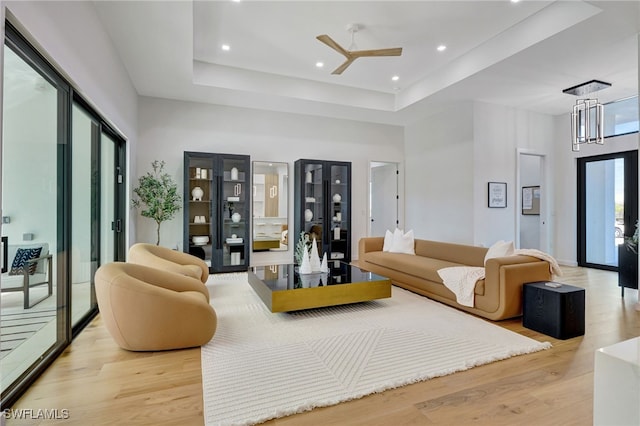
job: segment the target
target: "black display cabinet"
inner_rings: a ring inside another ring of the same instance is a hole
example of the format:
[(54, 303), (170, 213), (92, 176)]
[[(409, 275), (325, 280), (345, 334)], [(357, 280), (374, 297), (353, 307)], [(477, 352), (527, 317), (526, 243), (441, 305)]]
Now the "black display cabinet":
[(246, 271), (249, 265), (251, 185), (250, 178), (250, 157), (245, 155), (221, 154), (194, 152), (184, 152), (184, 232), (183, 243), (184, 251), (202, 258), (208, 264), (211, 273)]
[(294, 234), (289, 236), (289, 243), (295, 246), (299, 239), (301, 232), (307, 233), (311, 241), (315, 236), (320, 257), (326, 252), (330, 266), (335, 265), (339, 268), (339, 261), (350, 262), (351, 252), (351, 162), (301, 159), (295, 162), (294, 167), (295, 176), (294, 207)]

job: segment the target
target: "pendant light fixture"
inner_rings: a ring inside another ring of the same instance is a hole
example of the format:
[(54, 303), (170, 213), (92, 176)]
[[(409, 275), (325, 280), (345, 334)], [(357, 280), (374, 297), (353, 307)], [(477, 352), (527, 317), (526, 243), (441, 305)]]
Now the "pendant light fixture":
[[(576, 101), (571, 114), (571, 139), (573, 151), (578, 151), (581, 144), (588, 143), (604, 144), (604, 109), (602, 104), (598, 102), (598, 99), (584, 98)], [(584, 96), (611, 86), (611, 84), (597, 80), (591, 80), (591, 81), (563, 90), (563, 93), (571, 94), (577, 96)]]

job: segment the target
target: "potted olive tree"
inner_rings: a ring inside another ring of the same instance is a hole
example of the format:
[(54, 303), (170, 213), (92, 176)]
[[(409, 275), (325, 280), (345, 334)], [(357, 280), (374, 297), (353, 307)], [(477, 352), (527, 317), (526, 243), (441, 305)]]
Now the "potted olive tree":
[(133, 191), (137, 198), (132, 199), (132, 205), (137, 208), (141, 208), (141, 215), (155, 220), (157, 227), (157, 238), (156, 245), (159, 245), (160, 239), (160, 230), (162, 222), (172, 219), (181, 208), (181, 196), (179, 195), (177, 185), (169, 174), (164, 171), (165, 162), (156, 160), (151, 163), (153, 172), (148, 172), (139, 178), (139, 184)]

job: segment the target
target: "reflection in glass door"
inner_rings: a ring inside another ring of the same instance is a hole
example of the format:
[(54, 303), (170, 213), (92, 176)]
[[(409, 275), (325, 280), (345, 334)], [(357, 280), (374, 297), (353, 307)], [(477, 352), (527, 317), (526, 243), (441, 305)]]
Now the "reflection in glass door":
[(0, 373), (3, 400), (15, 391), (15, 382), (29, 373), (49, 352), (65, 343), (66, 335), (57, 332), (64, 319), (66, 306), (64, 269), (59, 269), (59, 247), (62, 240), (65, 221), (62, 190), (65, 180), (63, 167), (65, 148), (58, 137), (63, 131), (60, 118), (65, 114), (60, 107), (68, 97), (68, 88), (54, 77), (42, 70), (41, 64), (24, 54), (22, 46), (8, 40), (4, 52), (4, 77), (2, 167), (2, 227), (3, 245), (8, 254), (1, 278), (1, 345)]
[(72, 245), (70, 266), (71, 270), (72, 326), (78, 324), (84, 316), (96, 305), (92, 279), (97, 267), (97, 260), (94, 249), (97, 236), (94, 226), (97, 215), (94, 208), (95, 202), (97, 168), (95, 159), (98, 142), (99, 130), (99, 124), (84, 110), (75, 103), (72, 112), (72, 177), (71, 182), (73, 195), (72, 202), (71, 241)]
[(587, 266), (602, 269), (617, 270), (619, 258), (618, 246), (624, 242), (624, 235), (633, 235), (637, 218), (637, 151), (625, 152), (578, 159), (578, 180), (580, 187), (578, 199), (579, 218), (578, 247), (578, 262), (580, 266)]

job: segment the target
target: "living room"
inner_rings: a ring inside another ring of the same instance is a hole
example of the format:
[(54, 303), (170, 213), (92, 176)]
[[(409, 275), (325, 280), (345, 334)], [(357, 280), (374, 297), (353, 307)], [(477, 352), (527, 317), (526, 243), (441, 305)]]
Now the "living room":
[[(203, 87), (181, 87), (182, 82), (157, 93), (151, 91), (151, 81), (158, 77), (154, 72), (140, 76), (131, 59), (119, 53), (123, 44), (138, 38), (141, 44), (156, 43), (166, 45), (166, 55), (154, 59), (155, 69), (176, 61), (190, 73), (193, 62), (190, 40), (183, 40), (185, 32), (164, 35), (159, 39), (136, 35), (136, 17), (147, 14), (149, 29), (162, 25), (187, 26), (187, 38), (193, 26), (193, 9), (182, 2), (114, 5), (85, 2), (54, 3), (2, 2), (4, 12), (74, 83), (100, 112), (124, 135), (127, 141), (127, 183), (130, 189), (155, 159), (165, 161), (167, 171), (181, 183), (184, 151), (218, 152), (251, 155), (251, 160), (287, 162), (290, 166), (301, 157), (348, 161), (352, 162), (353, 242), (369, 234), (368, 185), (370, 163), (381, 160), (399, 163), (404, 187), (400, 228), (412, 229), (422, 238), (490, 247), (497, 240), (518, 240), (518, 209), (521, 200), (518, 189), (518, 149), (545, 157), (544, 183), (549, 189), (546, 200), (546, 248), (565, 266), (577, 265), (576, 186), (575, 158), (638, 149), (638, 133), (606, 139), (604, 146), (584, 146), (579, 153), (571, 152), (569, 113), (576, 97), (562, 94), (562, 89), (602, 75), (588, 75), (577, 81), (572, 77), (545, 96), (564, 97), (565, 104), (561, 111), (539, 112), (541, 107), (511, 99), (501, 105), (497, 88), (494, 97), (487, 79), (510, 83), (505, 73), (534, 69), (539, 56), (554, 43), (573, 41), (574, 33), (561, 33), (538, 41), (529, 50), (499, 61), (505, 68), (488, 66), (484, 73), (462, 79), (449, 98), (440, 102), (437, 90), (427, 105), (414, 105), (400, 111), (363, 110), (349, 105), (303, 108), (305, 101), (287, 102), (277, 95), (269, 105), (258, 95), (209, 90)], [(155, 224), (127, 207), (127, 246), (139, 241), (154, 242)], [(627, 18), (622, 22), (611, 17), (625, 42), (639, 30), (637, 9), (632, 2), (620, 2)], [(634, 92), (625, 96), (637, 94), (637, 38), (629, 55), (621, 42), (618, 63), (624, 70), (610, 73), (614, 75), (632, 73), (635, 77)], [(182, 249), (182, 221), (179, 217), (162, 225), (161, 245)], [(487, 209), (487, 182), (507, 182), (507, 207), (499, 209)], [(289, 260), (293, 253), (252, 253), (252, 264), (256, 265)], [(469, 99), (461, 94), (472, 86), (487, 86), (477, 98)], [(603, 101), (614, 101), (625, 97), (602, 91)], [(197, 95), (187, 101), (175, 95), (182, 90)], [(577, 30), (593, 28), (587, 17)], [(536, 71), (527, 71), (523, 74), (534, 80)], [(357, 244), (353, 244), (352, 257), (357, 257)], [(629, 292), (628, 299), (636, 300), (636, 294)], [(122, 28), (108, 27), (119, 21)], [(615, 80), (612, 89), (621, 89)], [(288, 189), (293, 200), (293, 184)], [(626, 331), (634, 334), (636, 325)]]

